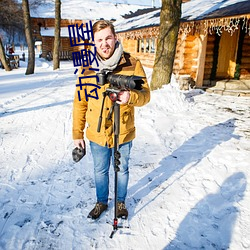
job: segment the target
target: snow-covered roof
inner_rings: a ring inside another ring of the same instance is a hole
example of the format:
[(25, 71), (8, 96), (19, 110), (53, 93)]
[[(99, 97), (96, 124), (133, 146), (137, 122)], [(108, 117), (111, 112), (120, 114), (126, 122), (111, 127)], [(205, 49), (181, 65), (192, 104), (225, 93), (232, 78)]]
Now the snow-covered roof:
[[(42, 27), (40, 31), (42, 37), (43, 36), (49, 36), (54, 37), (54, 33), (55, 29), (54, 27), (50, 27), (46, 28)], [(68, 27), (61, 27), (60, 37), (69, 37), (69, 34)]]
[[(118, 4), (107, 2), (97, 2), (93, 0), (71, 0), (73, 1), (66, 0), (62, 0), (61, 9), (61, 19), (69, 19), (76, 20), (74, 19), (85, 20), (96, 20), (102, 18), (110, 20), (113, 19), (119, 19), (123, 15), (128, 14), (134, 12), (139, 9), (146, 8), (150, 8), (150, 6), (131, 4)], [(50, 18), (55, 18), (55, 5), (52, 1), (46, 0), (48, 1), (41, 5), (36, 9), (30, 9), (31, 17)]]
[(151, 12), (130, 18), (117, 20), (118, 21), (114, 22), (116, 32), (126, 31), (129, 30), (136, 29), (144, 27), (156, 26), (159, 25), (160, 21), (160, 10), (159, 8)]
[[(215, 18), (228, 16), (232, 16), (246, 14), (250, 14), (250, 0), (192, 0), (182, 4), (182, 13), (181, 20), (185, 22), (186, 21), (193, 21), (198, 20)], [(134, 15), (130, 18), (123, 19), (117, 20), (114, 24), (117, 32), (127, 31), (130, 30), (153, 26), (158, 26), (160, 23), (160, 14), (161, 8), (156, 8), (148, 13), (140, 15)]]
[(182, 5), (182, 19), (185, 21), (189, 21), (206, 19), (238, 15), (250, 13), (250, 1), (248, 0), (190, 0), (192, 1), (186, 3)]

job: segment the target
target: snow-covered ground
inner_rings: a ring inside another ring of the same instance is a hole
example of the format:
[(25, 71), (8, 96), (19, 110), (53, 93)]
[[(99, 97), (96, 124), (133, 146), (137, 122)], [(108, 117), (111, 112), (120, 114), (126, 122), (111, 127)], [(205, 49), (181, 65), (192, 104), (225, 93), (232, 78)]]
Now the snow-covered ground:
[[(136, 114), (137, 137), (134, 141), (130, 164), (130, 177), (127, 200), (129, 229), (123, 228), (119, 229), (113, 239), (109, 238), (112, 228), (114, 214), (113, 207), (113, 173), (111, 169), (110, 198), (109, 209), (98, 222), (91, 223), (85, 218), (95, 203), (95, 193), (91, 153), (87, 143), (87, 155), (78, 163), (73, 163), (71, 155), (73, 145), (71, 137), (72, 103), (76, 79), (72, 62), (61, 62), (61, 70), (52, 71), (51, 63), (37, 57), (35, 74), (25, 76), (25, 63), (21, 61), (21, 67), (8, 72), (0, 69), (0, 249), (7, 250), (30, 249), (84, 250), (95, 249), (157, 250), (196, 249), (229, 249), (233, 250), (250, 249), (250, 193), (249, 189), (250, 177), (250, 99), (208, 94), (198, 90), (192, 90), (184, 92), (177, 89), (174, 79), (171, 84), (152, 92), (151, 101), (148, 105), (137, 109)], [(152, 70), (146, 69), (149, 79)]]

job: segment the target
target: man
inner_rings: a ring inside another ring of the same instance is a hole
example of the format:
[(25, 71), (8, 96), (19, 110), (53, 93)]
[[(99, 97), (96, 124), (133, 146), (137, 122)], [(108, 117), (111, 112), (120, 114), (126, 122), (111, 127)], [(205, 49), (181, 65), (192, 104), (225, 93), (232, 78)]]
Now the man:
[[(128, 214), (125, 204), (125, 200), (127, 193), (128, 180), (129, 176), (128, 164), (132, 142), (135, 137), (134, 116), (134, 106), (142, 106), (149, 102), (150, 98), (150, 92), (144, 71), (140, 62), (124, 52), (122, 46), (118, 40), (115, 33), (113, 24), (110, 21), (100, 20), (93, 25), (93, 31), (96, 50), (96, 58), (99, 63), (93, 62), (92, 68), (98, 68), (99, 72), (104, 69), (112, 72), (112, 74), (131, 75), (135, 75), (143, 77), (142, 89), (138, 90), (134, 89), (130, 90), (125, 89), (120, 91), (117, 102), (120, 106), (120, 123), (119, 146), (119, 151), (121, 155), (118, 175), (117, 214), (118, 218), (127, 218)], [(86, 99), (85, 94), (93, 90), (93, 86), (85, 85), (82, 90), (77, 86), (73, 106), (73, 138), (75, 146), (85, 148), (84, 136), (83, 131), (87, 122), (86, 136), (90, 142), (90, 146), (93, 157), (97, 202), (95, 206), (89, 213), (88, 218), (97, 219), (108, 207), (109, 183), (109, 173), (110, 163), (113, 159), (114, 145), (113, 122), (114, 114), (111, 113), (112, 107), (112, 102), (109, 97), (105, 98), (104, 107), (102, 117), (104, 118), (101, 124), (100, 132), (97, 132), (98, 122), (103, 99), (103, 94), (110, 85), (105, 83), (100, 89), (96, 88), (99, 99), (91, 98)], [(93, 70), (86, 70), (82, 76), (81, 72), (76, 83), (79, 84), (79, 77), (89, 77), (80, 79), (82, 84), (86, 83), (98, 84), (96, 74)], [(111, 115), (111, 119), (107, 118)]]

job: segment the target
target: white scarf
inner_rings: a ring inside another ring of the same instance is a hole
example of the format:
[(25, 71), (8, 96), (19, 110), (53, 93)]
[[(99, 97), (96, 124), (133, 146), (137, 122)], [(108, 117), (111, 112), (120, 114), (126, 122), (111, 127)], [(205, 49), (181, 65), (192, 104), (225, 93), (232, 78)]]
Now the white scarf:
[(96, 61), (93, 61), (92, 66), (94, 68), (98, 68), (99, 70), (99, 72), (103, 70), (113, 71), (117, 66), (119, 62), (123, 52), (123, 48), (121, 43), (118, 40), (115, 45), (115, 49), (113, 54), (109, 59), (103, 60), (97, 53), (96, 58), (98, 62), (99, 66), (97, 66)]

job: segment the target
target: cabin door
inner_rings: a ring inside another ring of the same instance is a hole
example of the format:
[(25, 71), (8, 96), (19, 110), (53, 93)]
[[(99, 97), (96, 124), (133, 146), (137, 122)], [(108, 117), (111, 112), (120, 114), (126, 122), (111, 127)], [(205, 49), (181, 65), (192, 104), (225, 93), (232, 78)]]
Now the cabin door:
[(229, 32), (225, 31), (221, 34), (221, 37), (219, 47), (218, 63), (217, 66), (216, 78), (221, 78), (219, 79), (226, 78), (233, 78), (234, 76), (236, 64), (236, 60), (238, 47), (239, 31), (240, 30), (236, 30), (233, 34), (232, 37)]

